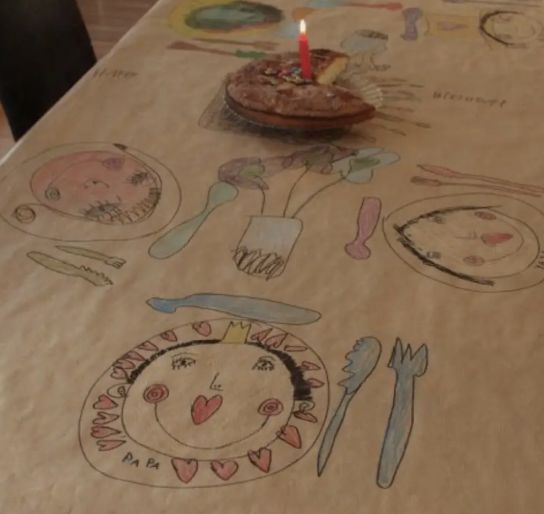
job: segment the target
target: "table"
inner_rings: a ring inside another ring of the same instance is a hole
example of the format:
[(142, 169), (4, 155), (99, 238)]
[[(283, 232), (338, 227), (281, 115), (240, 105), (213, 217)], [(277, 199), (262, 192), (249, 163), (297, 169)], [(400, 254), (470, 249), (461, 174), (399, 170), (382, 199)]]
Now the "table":
[[(537, 514), (543, 505), (541, 456), (544, 414), (541, 398), (544, 335), (538, 313), (544, 280), (541, 151), (543, 104), (537, 90), (544, 77), (541, 61), (544, 34), (539, 0), (376, 3), (333, 0), (245, 2), (163, 0), (18, 144), (1, 165), (2, 356), (0, 360), (2, 479), (0, 502), (10, 513), (203, 512), (315, 513), (319, 512)], [(221, 83), (227, 73), (268, 52), (294, 49), (299, 18), (306, 18), (311, 46), (345, 51), (351, 58), (342, 80), (378, 107), (377, 117), (346, 132), (288, 135), (246, 125), (223, 107)]]

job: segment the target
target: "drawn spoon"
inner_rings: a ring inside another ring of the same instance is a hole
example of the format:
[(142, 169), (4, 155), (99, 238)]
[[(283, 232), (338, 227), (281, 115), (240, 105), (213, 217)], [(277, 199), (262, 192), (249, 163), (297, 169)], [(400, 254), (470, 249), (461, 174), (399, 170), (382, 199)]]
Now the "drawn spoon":
[(384, 9), (392, 11), (397, 11), (403, 9), (403, 4), (398, 2), (377, 3), (377, 4), (366, 3), (354, 2), (350, 2), (344, 5), (354, 7), (362, 7), (369, 8)]
[(357, 233), (355, 239), (351, 242), (345, 245), (345, 250), (348, 255), (357, 260), (366, 259), (370, 257), (371, 251), (366, 244), (373, 234), (379, 219), (381, 211), (381, 199), (373, 197), (368, 197), (363, 199), (359, 212), (357, 223)]
[(155, 258), (160, 259), (168, 258), (182, 250), (188, 244), (210, 214), (218, 207), (225, 203), (232, 201), (237, 197), (238, 191), (236, 187), (225, 182), (220, 181), (212, 185), (208, 192), (207, 202), (203, 210), (196, 216), (174, 227), (155, 241), (149, 248), (149, 255)]
[(534, 192), (544, 193), (544, 187), (514, 182), (504, 179), (482, 175), (472, 174), (455, 171), (445, 167), (433, 165), (419, 164), (418, 167), (427, 172), (449, 178), (466, 179), (476, 179), (485, 182), (513, 187), (521, 189), (525, 189)]
[(389, 488), (393, 482), (408, 445), (414, 421), (415, 378), (420, 377), (425, 373), (428, 365), (428, 349), (424, 343), (413, 355), (410, 345), (404, 351), (401, 339), (397, 339), (388, 366), (396, 371), (396, 376), (393, 403), (381, 451), (378, 469), (377, 480), (378, 487)]
[(373, 372), (379, 360), (381, 352), (381, 344), (375, 337), (363, 337), (357, 341), (350, 352), (345, 355), (348, 363), (343, 369), (349, 376), (337, 384), (345, 389), (345, 390), (340, 402), (335, 411), (326, 430), (318, 453), (317, 472), (319, 477), (323, 473), (333, 448), (337, 436), (341, 427), (349, 405), (351, 401), (367, 379)]
[(170, 299), (154, 297), (145, 302), (155, 310), (172, 315), (178, 308), (189, 307), (214, 310), (241, 317), (267, 322), (299, 325), (312, 323), (319, 320), (321, 316), (319, 312), (301, 307), (265, 299), (243, 296), (208, 293), (201, 293), (179, 298)]
[(206, 43), (215, 44), (228, 44), (242, 46), (249, 46), (257, 49), (264, 50), (274, 50), (277, 45), (278, 44), (270, 41), (252, 41), (248, 42), (235, 40), (215, 39), (199, 38), (195, 38), (195, 40)]
[(219, 55), (236, 57), (243, 58), (258, 58), (263, 57), (268, 54), (262, 52), (253, 51), (249, 50), (245, 51), (238, 49), (234, 52), (225, 51), (212, 48), (207, 48), (199, 46), (183, 41), (177, 41), (168, 46), (171, 49), (184, 50), (202, 52), (206, 53)]
[(521, 194), (530, 196), (535, 197), (540, 197), (540, 195), (526, 191), (516, 190), (500, 186), (486, 184), (472, 183), (468, 183), (446, 182), (440, 180), (434, 179), (429, 179), (422, 177), (418, 176), (414, 176), (410, 179), (412, 183), (420, 185), (433, 186), (435, 187), (448, 186), (475, 187), (516, 194)]

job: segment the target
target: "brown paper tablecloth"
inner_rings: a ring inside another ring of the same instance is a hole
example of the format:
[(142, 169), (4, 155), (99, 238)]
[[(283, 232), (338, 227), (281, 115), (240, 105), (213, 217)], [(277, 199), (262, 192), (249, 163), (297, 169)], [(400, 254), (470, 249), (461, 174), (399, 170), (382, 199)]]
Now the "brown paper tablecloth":
[[(544, 507), (542, 454), (544, 411), (541, 395), (544, 357), (540, 307), (544, 280), (541, 158), (544, 106), (537, 87), (544, 81), (541, 1), (354, 3), (326, 0), (309, 4), (163, 0), (23, 139), (2, 163), (0, 193), (2, 281), (0, 387), (1, 512), (20, 513), (271, 513), (538, 514)], [(246, 125), (223, 108), (221, 85), (226, 74), (265, 52), (296, 49), (297, 18), (306, 17), (311, 46), (346, 51), (351, 57), (344, 81), (378, 106), (378, 117), (345, 133), (288, 135)]]

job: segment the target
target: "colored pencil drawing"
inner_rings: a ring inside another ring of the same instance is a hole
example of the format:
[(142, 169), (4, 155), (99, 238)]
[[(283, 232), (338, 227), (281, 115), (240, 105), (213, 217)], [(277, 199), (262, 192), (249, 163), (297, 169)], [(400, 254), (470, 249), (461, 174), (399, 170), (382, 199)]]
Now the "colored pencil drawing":
[(377, 483), (380, 488), (389, 488), (393, 483), (408, 446), (414, 423), (415, 413), (414, 409), (415, 397), (415, 379), (424, 375), (428, 366), (428, 348), (424, 343), (413, 353), (409, 343), (405, 349), (401, 340), (397, 338), (388, 366), (395, 370), (396, 375), (393, 402), (385, 434), (378, 466)]
[(304, 342), (283, 330), (255, 321), (222, 319), (197, 322), (164, 332), (136, 346), (117, 359), (93, 385), (82, 408), (79, 425), (80, 446), (85, 458), (93, 468), (109, 478), (153, 487), (172, 488), (197, 488), (222, 486), (251, 481), (273, 475), (293, 465), (309, 451), (318, 438), (327, 414), (329, 398), (327, 372), (319, 356)]
[(321, 316), (319, 312), (309, 309), (276, 301), (252, 297), (212, 293), (198, 293), (180, 298), (150, 298), (146, 303), (153, 309), (163, 313), (172, 314), (180, 308), (195, 308), (213, 310), (235, 316), (269, 323), (290, 324), (297, 325), (313, 323), (319, 320)]
[(367, 244), (369, 240), (372, 236), (379, 221), (381, 210), (381, 199), (373, 197), (368, 197), (363, 199), (362, 203), (359, 210), (357, 221), (357, 230), (355, 239), (345, 246), (345, 250), (348, 255), (354, 259), (361, 260), (367, 260), (371, 255), (371, 251)]
[(1, 183), (3, 198), (0, 214), (3, 220), (16, 229), (39, 237), (62, 241), (96, 241), (136, 239), (157, 232), (171, 221), (179, 208), (181, 197), (180, 188), (173, 174), (165, 167), (147, 155), (121, 144), (97, 143), (82, 143), (65, 145), (48, 149), (39, 155), (23, 163), (6, 176)]
[[(228, 201), (235, 199), (237, 190), (242, 189), (258, 192), (261, 200), (259, 212), (251, 217), (234, 251), (233, 260), (239, 270), (249, 275), (266, 279), (276, 278), (283, 273), (298, 239), (303, 230), (303, 223), (299, 216), (309, 204), (332, 187), (337, 186), (341, 183), (364, 184), (371, 181), (376, 171), (397, 161), (399, 156), (379, 148), (356, 149), (325, 144), (314, 146), (285, 155), (266, 158), (250, 157), (232, 159), (219, 167), (218, 174), (219, 181), (210, 187), (210, 192), (220, 190), (223, 198), (228, 187)], [(203, 213), (182, 223), (157, 239), (150, 247), (149, 254), (156, 258), (169, 258), (184, 249), (194, 237), (211, 210), (206, 207)], [(273, 187), (268, 183), (274, 176), (291, 172), (291, 186), (278, 211), (269, 213), (267, 201)], [(207, 205), (211, 204), (209, 192)]]
[(542, 45), (544, 41), (544, 25), (541, 20), (534, 16), (520, 11), (503, 9), (485, 10), (477, 15), (446, 13), (428, 13), (417, 7), (413, 7), (403, 10), (405, 29), (401, 37), (407, 41), (416, 41), (421, 34), (425, 35), (449, 39), (480, 40), (485, 42), (491, 48), (524, 49)]
[(383, 228), (387, 241), (398, 257), (417, 272), (432, 279), (457, 288), (483, 292), (513, 291), (537, 285), (544, 280), (544, 256), (541, 237), (544, 232), (544, 214), (529, 204), (511, 197), (495, 194), (468, 193), (422, 199), (399, 208), (384, 219)]

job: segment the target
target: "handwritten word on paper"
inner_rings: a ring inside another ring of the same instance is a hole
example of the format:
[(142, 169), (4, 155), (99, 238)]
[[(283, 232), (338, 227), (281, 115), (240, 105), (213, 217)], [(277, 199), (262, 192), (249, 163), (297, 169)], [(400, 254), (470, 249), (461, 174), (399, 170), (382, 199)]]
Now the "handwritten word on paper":
[(479, 96), (468, 95), (464, 94), (454, 93), (447, 91), (434, 91), (432, 98), (437, 100), (441, 100), (455, 102), (470, 103), (484, 105), (491, 107), (497, 107), (502, 108), (506, 104), (507, 100), (501, 99), (486, 98)]
[(134, 77), (139, 74), (136, 72), (126, 70), (118, 69), (96, 68), (93, 74), (93, 78), (108, 78), (125, 79), (129, 79)]

